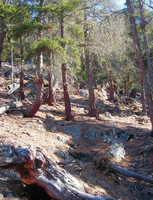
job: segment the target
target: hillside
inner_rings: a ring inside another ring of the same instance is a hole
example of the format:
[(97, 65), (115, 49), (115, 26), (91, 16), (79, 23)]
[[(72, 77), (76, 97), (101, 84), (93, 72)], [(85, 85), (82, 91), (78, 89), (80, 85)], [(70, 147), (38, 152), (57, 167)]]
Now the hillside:
[[(1, 148), (5, 145), (10, 145), (16, 147), (30, 148), (34, 147), (42, 152), (47, 157), (56, 163), (81, 181), (85, 188), (87, 193), (94, 194), (100, 196), (110, 196), (122, 200), (146, 200), (153, 199), (153, 185), (142, 181), (109, 172), (104, 170), (100, 170), (97, 166), (101, 158), (106, 157), (114, 164), (121, 167), (144, 175), (153, 178), (153, 172), (152, 168), (153, 162), (153, 148), (152, 144), (153, 140), (149, 134), (151, 127), (149, 118), (140, 116), (141, 104), (138, 98), (134, 102), (125, 104), (121, 98), (115, 102), (110, 102), (107, 97), (108, 93), (106, 87), (102, 92), (95, 89), (97, 105), (100, 111), (99, 119), (88, 117), (88, 90), (85, 88), (76, 93), (76, 89), (70, 85), (70, 90), (71, 106), (75, 121), (71, 122), (65, 121), (64, 101), (62, 88), (59, 87), (55, 94), (56, 102), (55, 106), (49, 106), (44, 101), (39, 110), (34, 117), (28, 118), (24, 118), (20, 109), (21, 107), (15, 109), (11, 109), (7, 112), (0, 115), (0, 136)], [(0, 193), (7, 199), (32, 199), (32, 197), (28, 197), (27, 193), (20, 189), (21, 186), (18, 175), (14, 176), (12, 170), (0, 170)], [(0, 93), (0, 107), (4, 107), (16, 101), (17, 92), (9, 94), (10, 79), (1, 74)], [(112, 152), (108, 154), (115, 141), (118, 145), (122, 144), (124, 151), (117, 156)], [(28, 80), (26, 82), (27, 99), (23, 101), (23, 105), (28, 106), (32, 99), (30, 95)], [(47, 199), (39, 196), (35, 199)], [(32, 87), (34, 87), (34, 82), (31, 81)]]

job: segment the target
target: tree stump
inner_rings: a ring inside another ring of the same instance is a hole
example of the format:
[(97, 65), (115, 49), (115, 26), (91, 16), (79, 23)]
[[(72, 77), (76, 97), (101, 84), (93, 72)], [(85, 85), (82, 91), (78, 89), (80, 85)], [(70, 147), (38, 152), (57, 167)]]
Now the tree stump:
[(65, 170), (61, 168), (55, 163), (51, 160), (46, 157), (42, 152), (32, 147), (28, 149), (20, 147), (16, 149), (12, 146), (8, 145), (2, 145), (0, 148), (1, 149), (0, 156), (0, 167), (4, 169), (8, 168), (12, 168), (19, 172), (22, 182), (27, 185), (31, 185), (35, 184), (43, 188), (50, 197), (59, 200), (116, 200), (111, 197), (100, 197), (89, 194), (86, 193), (84, 188), (82, 184), (75, 177), (70, 174)]

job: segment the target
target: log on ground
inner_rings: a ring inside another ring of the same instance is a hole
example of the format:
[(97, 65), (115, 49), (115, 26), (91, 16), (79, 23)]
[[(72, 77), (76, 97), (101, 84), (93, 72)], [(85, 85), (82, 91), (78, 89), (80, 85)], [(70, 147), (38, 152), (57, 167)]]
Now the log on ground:
[(0, 148), (1, 149), (0, 154), (0, 168), (6, 168), (4, 169), (12, 168), (18, 171), (20, 175), (21, 180), (24, 184), (29, 185), (35, 184), (45, 189), (46, 193), (51, 197), (58, 200), (91, 200), (116, 200), (112, 197), (105, 197), (95, 196), (91, 194), (87, 194), (83, 186), (80, 181), (70, 174), (65, 170), (61, 168), (55, 163), (51, 160), (46, 157), (42, 152), (32, 147), (28, 149), (26, 148), (19, 148), (15, 149), (13, 146), (7, 145), (2, 145)]

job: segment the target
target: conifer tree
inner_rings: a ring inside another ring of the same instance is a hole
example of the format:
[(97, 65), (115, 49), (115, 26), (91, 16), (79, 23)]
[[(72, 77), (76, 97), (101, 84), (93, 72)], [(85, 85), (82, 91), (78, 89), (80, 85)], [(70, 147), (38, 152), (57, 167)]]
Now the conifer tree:
[(140, 45), (138, 36), (136, 28), (136, 24), (133, 14), (133, 10), (131, 5), (131, 1), (130, 0), (126, 0), (126, 3), (129, 10), (130, 16), (130, 22), (133, 35), (134, 45), (135, 43), (136, 52), (139, 64), (140, 71), (142, 79), (142, 80), (144, 83), (145, 90), (148, 106), (149, 113), (150, 115), (150, 119), (152, 126), (152, 131), (153, 129), (153, 103), (150, 87), (144, 64), (142, 56), (142, 51)]

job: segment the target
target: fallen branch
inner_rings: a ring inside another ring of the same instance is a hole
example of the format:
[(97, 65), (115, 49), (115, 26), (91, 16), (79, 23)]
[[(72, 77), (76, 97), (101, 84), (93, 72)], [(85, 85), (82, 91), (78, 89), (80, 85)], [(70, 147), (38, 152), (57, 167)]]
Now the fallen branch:
[(130, 171), (126, 169), (121, 168), (111, 163), (112, 162), (108, 159), (108, 155), (104, 155), (103, 158), (98, 158), (94, 160), (94, 162), (97, 166), (99, 169), (103, 171), (104, 170), (110, 173), (114, 173), (114, 174), (118, 173), (128, 177), (132, 177), (139, 180), (147, 182), (153, 184), (153, 179), (140, 174), (132, 171)]
[(151, 183), (152, 185), (153, 183), (153, 179), (145, 176), (138, 173), (136, 173), (132, 171), (127, 170), (114, 165), (112, 165), (111, 168), (116, 172), (123, 175), (128, 177), (132, 177), (136, 179)]
[(114, 198), (110, 197), (102, 197), (96, 196), (89, 194), (86, 193), (82, 183), (80, 181), (70, 174), (65, 170), (61, 168), (51, 160), (48, 159), (41, 151), (37, 150), (33, 147), (28, 149), (24, 148), (19, 148), (15, 149), (14, 147), (7, 145), (3, 145), (2, 147), (1, 145), (0, 160), (0, 167), (3, 168), (12, 168), (19, 172), (22, 182), (27, 185), (35, 184), (41, 187), (43, 187), (50, 197), (51, 197), (57, 200), (115, 200)]

